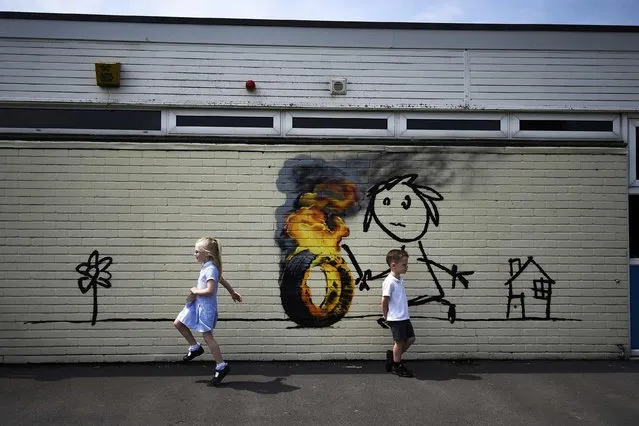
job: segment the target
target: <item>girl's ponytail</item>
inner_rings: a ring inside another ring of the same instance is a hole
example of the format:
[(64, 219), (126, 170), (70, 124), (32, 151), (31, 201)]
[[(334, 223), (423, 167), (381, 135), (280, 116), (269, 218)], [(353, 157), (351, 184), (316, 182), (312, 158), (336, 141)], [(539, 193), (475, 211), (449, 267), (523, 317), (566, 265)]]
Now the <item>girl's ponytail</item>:
[(213, 262), (217, 267), (219, 271), (220, 277), (222, 274), (222, 267), (221, 252), (221, 248), (217, 240), (212, 238), (210, 238), (211, 244), (210, 243), (210, 248), (211, 258)]

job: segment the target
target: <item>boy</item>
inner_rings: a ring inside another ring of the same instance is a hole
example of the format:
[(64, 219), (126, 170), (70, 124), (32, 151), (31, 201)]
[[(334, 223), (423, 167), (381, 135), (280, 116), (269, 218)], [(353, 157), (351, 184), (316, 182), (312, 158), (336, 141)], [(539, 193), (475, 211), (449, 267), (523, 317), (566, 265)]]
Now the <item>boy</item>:
[(394, 249), (389, 251), (386, 257), (386, 261), (390, 268), (390, 272), (382, 284), (382, 313), (392, 332), (394, 343), (393, 350), (388, 350), (386, 354), (386, 372), (392, 372), (401, 377), (414, 377), (413, 373), (408, 370), (402, 362), (402, 354), (415, 342), (415, 334), (409, 318), (407, 299), (402, 274), (406, 274), (409, 254), (403, 250)]

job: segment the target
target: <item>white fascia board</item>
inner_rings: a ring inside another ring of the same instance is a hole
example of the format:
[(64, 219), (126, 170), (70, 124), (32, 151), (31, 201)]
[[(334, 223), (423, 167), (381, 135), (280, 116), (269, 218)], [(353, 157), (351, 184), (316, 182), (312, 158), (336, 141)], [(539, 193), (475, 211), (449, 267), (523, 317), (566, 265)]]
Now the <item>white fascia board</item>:
[(634, 31), (588, 31), (581, 29), (569, 30), (570, 26), (554, 31), (550, 25), (542, 29), (514, 29), (485, 26), (480, 29), (456, 29), (451, 23), (451, 29), (442, 28), (380, 27), (384, 23), (376, 23), (376, 28), (356, 27), (350, 28), (328, 22), (323, 26), (302, 26), (269, 24), (262, 26), (254, 24), (243, 25), (240, 19), (235, 25), (223, 22), (218, 24), (210, 20), (187, 19), (174, 24), (169, 17), (165, 22), (144, 22), (143, 18), (138, 22), (119, 22), (115, 16), (112, 21), (98, 20), (26, 19), (0, 18), (0, 38), (25, 38), (178, 43), (204, 43), (234, 45), (355, 47), (388, 48), (489, 49), (532, 50), (630, 51), (639, 51), (639, 27)]

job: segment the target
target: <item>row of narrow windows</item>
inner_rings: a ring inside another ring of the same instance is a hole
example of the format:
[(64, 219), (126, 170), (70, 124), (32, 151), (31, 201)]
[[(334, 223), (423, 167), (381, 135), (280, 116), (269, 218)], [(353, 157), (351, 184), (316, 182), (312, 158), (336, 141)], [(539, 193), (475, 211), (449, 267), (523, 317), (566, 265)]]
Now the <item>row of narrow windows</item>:
[[(47, 129), (160, 131), (162, 127), (162, 110), (122, 109), (18, 108), (0, 108), (0, 128), (9, 129)], [(269, 129), (275, 127), (275, 119), (272, 114), (263, 116), (255, 115), (194, 115), (178, 113), (176, 117), (176, 127), (204, 128)], [(323, 129), (388, 130), (388, 118), (370, 117), (342, 117), (337, 114), (329, 117), (300, 116), (292, 116), (292, 129)], [(613, 132), (614, 119), (558, 119), (519, 119), (519, 130), (539, 132)], [(455, 131), (502, 131), (502, 121), (498, 119), (456, 118), (429, 118), (407, 118), (406, 123), (406, 130)]]

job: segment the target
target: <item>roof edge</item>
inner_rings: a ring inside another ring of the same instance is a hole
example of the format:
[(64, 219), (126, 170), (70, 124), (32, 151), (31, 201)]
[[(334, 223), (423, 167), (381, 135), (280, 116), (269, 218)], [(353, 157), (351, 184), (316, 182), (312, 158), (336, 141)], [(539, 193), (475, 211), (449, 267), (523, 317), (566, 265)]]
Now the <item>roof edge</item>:
[(110, 22), (152, 24), (213, 25), (286, 27), (373, 29), (422, 30), (513, 31), (535, 31), (602, 32), (639, 32), (639, 26), (623, 25), (548, 24), (508, 24), (486, 23), (434, 23), (410, 22), (337, 21), (297, 20), (253, 19), (221, 18), (179, 17), (157, 16), (118, 15), (23, 12), (0, 11), (0, 19), (33, 20), (93, 22)]

